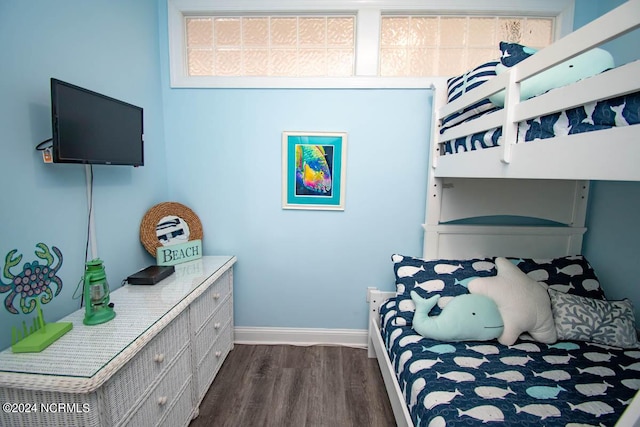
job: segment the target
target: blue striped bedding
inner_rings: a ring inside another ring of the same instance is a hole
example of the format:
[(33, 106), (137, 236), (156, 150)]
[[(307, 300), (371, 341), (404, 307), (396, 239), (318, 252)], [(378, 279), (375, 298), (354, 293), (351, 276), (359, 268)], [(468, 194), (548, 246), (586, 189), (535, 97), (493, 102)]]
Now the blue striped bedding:
[(451, 343), (426, 339), (417, 334), (411, 327), (393, 325), (396, 309), (394, 297), (380, 307), (382, 335), (415, 426), (467, 426), (494, 423), (511, 426), (613, 426), (640, 387), (640, 350), (625, 350), (597, 344), (574, 341), (557, 342), (551, 345), (521, 339), (512, 346), (504, 346), (495, 341)]

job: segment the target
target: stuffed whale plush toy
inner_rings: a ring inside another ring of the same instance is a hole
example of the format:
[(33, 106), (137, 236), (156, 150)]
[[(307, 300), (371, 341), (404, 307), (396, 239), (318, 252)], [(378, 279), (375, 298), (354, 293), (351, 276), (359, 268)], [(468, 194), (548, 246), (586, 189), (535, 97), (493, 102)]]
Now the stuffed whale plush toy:
[[(598, 48), (594, 48), (559, 64), (521, 82), (521, 101), (546, 92), (551, 89), (561, 87), (600, 73), (615, 66), (612, 55), (608, 51)], [(489, 98), (492, 103), (499, 107), (503, 107), (505, 100), (505, 90), (493, 95)], [(496, 67), (496, 74), (501, 74), (509, 70), (509, 67), (499, 63)]]
[(556, 342), (557, 338), (556, 330), (552, 312), (550, 298), (545, 285), (532, 279), (510, 261), (502, 257), (498, 257), (495, 261), (497, 272), (496, 276), (473, 279), (467, 286), (472, 295), (481, 295), (491, 298), (497, 305), (504, 323), (504, 330), (498, 341), (505, 346), (513, 345), (522, 333), (527, 332), (536, 341), (548, 344)]
[(421, 297), (413, 290), (410, 295), (416, 307), (413, 319), (413, 329), (424, 337), (442, 341), (484, 341), (494, 339), (500, 336), (503, 332), (504, 327), (501, 315), (495, 302), (490, 298), (483, 295), (466, 294), (457, 296), (451, 299), (438, 316), (428, 316), (429, 311), (438, 303), (441, 295), (435, 295), (427, 299)]

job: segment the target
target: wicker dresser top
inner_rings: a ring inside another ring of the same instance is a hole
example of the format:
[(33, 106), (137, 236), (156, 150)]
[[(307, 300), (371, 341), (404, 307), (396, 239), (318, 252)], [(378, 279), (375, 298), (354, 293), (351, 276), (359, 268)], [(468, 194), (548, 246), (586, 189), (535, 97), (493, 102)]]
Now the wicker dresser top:
[(112, 320), (101, 325), (87, 326), (83, 324), (84, 309), (79, 310), (60, 320), (73, 322), (73, 329), (40, 353), (26, 353), (14, 354), (9, 348), (0, 353), (0, 385), (13, 382), (9, 377), (15, 377), (15, 374), (33, 374), (43, 379), (47, 376), (58, 377), (68, 377), (69, 380), (95, 377), (102, 370), (116, 370), (129, 359), (127, 353), (133, 354), (176, 316), (207, 287), (202, 284), (213, 282), (235, 263), (236, 258), (228, 256), (209, 256), (193, 261), (176, 265), (174, 274), (153, 286), (144, 286), (126, 285), (112, 292), (110, 296), (117, 316)]

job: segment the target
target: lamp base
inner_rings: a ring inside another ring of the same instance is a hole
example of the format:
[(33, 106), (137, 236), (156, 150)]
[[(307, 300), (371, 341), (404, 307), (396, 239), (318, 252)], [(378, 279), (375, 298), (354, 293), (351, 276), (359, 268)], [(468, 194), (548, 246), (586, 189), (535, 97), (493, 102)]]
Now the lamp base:
[(116, 315), (115, 311), (110, 307), (105, 307), (92, 312), (86, 312), (83, 321), (84, 325), (96, 325), (104, 323), (109, 321), (113, 319)]

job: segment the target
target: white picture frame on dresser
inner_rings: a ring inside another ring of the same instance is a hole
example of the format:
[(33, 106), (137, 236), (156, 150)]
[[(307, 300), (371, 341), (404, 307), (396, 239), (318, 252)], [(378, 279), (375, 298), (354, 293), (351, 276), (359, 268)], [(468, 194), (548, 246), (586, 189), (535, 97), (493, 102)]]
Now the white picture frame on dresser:
[(0, 425), (95, 426), (188, 425), (198, 414), (198, 407), (226, 357), (233, 347), (233, 266), (237, 259), (232, 256), (208, 256), (197, 260), (177, 265), (175, 273), (153, 286), (126, 285), (110, 293), (118, 316), (110, 322), (93, 326), (82, 325), (84, 310), (79, 310), (61, 320), (73, 322), (73, 329), (43, 352), (14, 354), (8, 349), (0, 353), (0, 401), (15, 404), (15, 411), (1, 411)]

